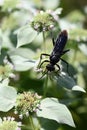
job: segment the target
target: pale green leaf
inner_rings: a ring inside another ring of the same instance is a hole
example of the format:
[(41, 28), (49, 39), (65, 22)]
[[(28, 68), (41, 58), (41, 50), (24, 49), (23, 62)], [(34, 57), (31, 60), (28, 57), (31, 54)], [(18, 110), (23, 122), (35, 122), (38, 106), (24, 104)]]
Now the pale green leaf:
[(3, 86), (8, 86), (9, 82), (9, 78), (7, 78), (3, 80), (2, 83)]
[(31, 25), (26, 25), (22, 27), (18, 30), (17, 37), (17, 48), (23, 45), (29, 44), (30, 43), (34, 40), (37, 35), (37, 33), (34, 29), (29, 26)]
[(16, 49), (12, 49), (12, 50), (8, 52), (9, 56), (19, 55), (20, 56), (24, 58), (30, 58), (28, 59), (35, 57), (35, 52), (28, 48), (14, 48)]
[(10, 57), (14, 65), (14, 69), (17, 71), (26, 71), (30, 69), (35, 66), (35, 62), (37, 61), (29, 59), (28, 59), (18, 55), (14, 55)]
[(3, 7), (2, 10), (5, 11), (9, 9), (11, 9), (16, 8), (17, 4), (18, 4), (19, 0), (13, 0), (15, 1), (9, 0), (4, 0), (3, 6), (1, 7)]
[(44, 8), (47, 9), (55, 9), (57, 6), (58, 8), (58, 6), (60, 2), (60, 0), (54, 0), (52, 1), (48, 0), (44, 0), (43, 3)]
[(6, 112), (10, 110), (10, 109), (14, 107), (17, 94), (17, 90), (16, 92), (15, 88), (8, 86), (3, 86), (1, 83), (0, 86), (0, 111)]
[(83, 41), (87, 41), (87, 30), (85, 29), (77, 28), (79, 29), (73, 29), (69, 31), (69, 38), (72, 40)]
[(8, 52), (10, 53), (8, 53), (11, 60), (14, 66), (14, 69), (17, 71), (25, 71), (30, 69), (35, 66), (35, 62), (37, 62), (33, 59), (35, 55), (35, 53), (33, 51), (27, 48), (17, 48), (14, 50)]
[(87, 56), (87, 45), (85, 44), (81, 44), (80, 43), (79, 48), (83, 53), (84, 54)]
[(59, 103), (57, 99), (55, 98), (46, 98), (41, 101), (40, 110), (37, 110), (37, 116), (40, 117), (41, 117), (57, 121), (58, 123), (62, 123), (67, 124), (73, 127), (75, 127), (75, 126), (72, 116), (67, 107), (63, 104)]
[(72, 90), (77, 91), (86, 92), (83, 88), (78, 86), (79, 85), (74, 85), (76, 86), (73, 86)]
[(82, 12), (78, 10), (73, 10), (75, 11), (72, 11), (69, 13), (68, 14), (66, 17), (68, 21), (73, 22), (77, 23), (75, 22), (81, 22), (81, 23), (85, 20), (85, 16)]
[(54, 14), (58, 15), (61, 14), (62, 10), (62, 8), (57, 8), (54, 12)]

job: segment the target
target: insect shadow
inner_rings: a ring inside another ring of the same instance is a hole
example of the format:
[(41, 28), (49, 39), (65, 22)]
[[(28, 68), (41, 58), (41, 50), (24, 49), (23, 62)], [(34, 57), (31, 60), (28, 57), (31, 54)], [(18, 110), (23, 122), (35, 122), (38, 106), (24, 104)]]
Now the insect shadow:
[(41, 61), (43, 56), (45, 56), (49, 57), (49, 60), (45, 60), (40, 63), (39, 67), (40, 69), (42, 65), (46, 62), (48, 62), (48, 65), (47, 63), (46, 68), (47, 72), (49, 71), (52, 72), (50, 71), (55, 71), (55, 66), (57, 66), (58, 70), (59, 71), (60, 71), (60, 67), (57, 63), (61, 60), (65, 63), (66, 63), (67, 67), (67, 73), (68, 71), (68, 65), (67, 61), (66, 61), (60, 57), (64, 56), (63, 55), (69, 51), (69, 48), (68, 50), (64, 50), (64, 48), (67, 42), (68, 38), (68, 34), (66, 30), (62, 30), (64, 31), (61, 31), (59, 35), (55, 41), (53, 37), (52, 36), (53, 47), (54, 45), (53, 52), (52, 50), (51, 54), (42, 53), (40, 56), (40, 61)]

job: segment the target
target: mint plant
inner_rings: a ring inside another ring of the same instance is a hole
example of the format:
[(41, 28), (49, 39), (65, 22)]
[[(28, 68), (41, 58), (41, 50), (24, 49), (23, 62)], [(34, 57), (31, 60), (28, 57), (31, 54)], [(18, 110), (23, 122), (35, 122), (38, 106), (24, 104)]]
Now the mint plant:
[[(70, 106), (72, 107), (74, 103), (78, 104), (78, 98), (82, 101), (85, 99), (80, 99), (80, 95), (85, 95), (85, 91), (86, 92), (82, 86), (81, 87), (82, 83), (86, 84), (86, 75), (87, 74), (83, 73), (85, 69), (84, 62), (80, 64), (81, 58), (86, 59), (87, 54), (85, 49), (86, 45), (87, 37), (86, 39), (87, 30), (82, 27), (78, 29), (78, 26), (82, 24), (75, 19), (71, 19), (69, 15), (63, 19), (59, 16), (62, 15), (62, 8), (53, 9), (57, 7), (53, 3), (52, 9), (46, 10), (47, 4), (42, 5), (43, 9), (38, 9), (39, 3), (38, 5), (31, 1), (27, 1), (23, 3), (17, 0), (14, 2), (9, 1), (3, 2), (0, 6), (1, 6), (0, 13), (5, 15), (1, 17), (0, 40), (1, 44), (0, 45), (0, 54), (1, 52), (0, 59), (0, 109), (1, 113), (4, 113), (5, 117), (1, 115), (0, 122), (0, 129), (3, 130), (13, 129), (14, 130), (42, 130), (40, 129), (50, 130), (49, 122), (54, 130), (60, 128), (59, 124), (65, 124), (70, 126), (68, 127), (76, 127), (74, 120), (73, 112), (70, 110)], [(67, 30), (68, 34), (68, 39), (66, 47), (71, 50), (63, 57), (69, 64), (68, 73), (67, 70), (67, 66), (61, 61), (57, 62), (60, 68), (58, 71), (55, 66), (55, 70), (51, 72), (47, 71), (46, 67), (48, 63), (45, 63), (39, 68), (41, 61), (49, 60), (49, 57), (44, 57), (40, 59), (41, 53), (46, 53), (50, 55), (53, 49), (52, 38), (56, 39), (56, 36), (60, 34), (63, 29)], [(19, 126), (19, 119), (23, 123)], [(31, 4), (37, 7), (28, 6)], [(71, 22), (72, 20), (76, 22), (76, 24)], [(55, 3), (60, 4), (56, 0)], [(81, 79), (81, 84), (80, 82), (79, 78)]]

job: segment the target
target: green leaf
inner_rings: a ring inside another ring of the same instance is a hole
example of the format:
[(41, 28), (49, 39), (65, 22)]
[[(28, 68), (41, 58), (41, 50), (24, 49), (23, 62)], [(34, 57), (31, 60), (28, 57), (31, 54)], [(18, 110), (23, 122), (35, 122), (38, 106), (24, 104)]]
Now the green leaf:
[(58, 15), (61, 14), (62, 10), (62, 8), (57, 8), (54, 12), (54, 14)]
[(44, 0), (43, 3), (44, 8), (47, 9), (55, 9), (57, 6), (58, 8), (58, 6), (60, 2), (60, 0), (54, 0), (52, 1), (48, 0)]
[(73, 29), (69, 31), (69, 36), (71, 40), (83, 41), (87, 41), (87, 30), (85, 29), (77, 28), (79, 29)]
[(0, 111), (6, 112), (10, 110), (10, 109), (14, 107), (17, 94), (17, 92), (13, 87), (9, 86), (3, 86), (1, 83), (0, 85)]
[(80, 43), (79, 48), (83, 53), (84, 54), (87, 56), (87, 45), (85, 44), (81, 44)]
[(10, 35), (10, 31), (9, 30), (5, 30), (7, 31), (2, 32), (2, 48), (4, 48), (13, 49), (14, 47), (9, 36)]
[(35, 57), (36, 53), (30, 49), (28, 48), (16, 48), (13, 50), (12, 48), (12, 50), (8, 52), (9, 56), (19, 55), (20, 56), (24, 58), (30, 58), (28, 59)]
[(37, 35), (37, 33), (34, 29), (29, 26), (31, 25), (26, 25), (22, 27), (18, 30), (17, 37), (17, 48), (23, 45), (29, 44), (30, 43), (34, 40)]
[(72, 90), (76, 91), (80, 91), (85, 93), (86, 92), (83, 88), (78, 86), (79, 85), (74, 85), (76, 86), (73, 86)]
[(17, 71), (26, 71), (30, 69), (35, 66), (36, 61), (34, 60), (28, 59), (18, 55), (14, 55), (12, 56), (11, 57), (12, 62), (14, 65), (14, 69)]
[(26, 71), (32, 68), (33, 66), (34, 68), (36, 61), (32, 58), (36, 55), (35, 54), (32, 50), (25, 48), (15, 48), (17, 49), (8, 52), (8, 54), (14, 66), (14, 69), (17, 71)]
[(78, 10), (73, 10), (75, 11), (71, 11), (66, 17), (67, 20), (73, 23), (74, 21), (74, 23), (78, 22), (82, 22), (81, 23), (85, 20), (85, 16), (82, 12)]
[(39, 118), (39, 121), (41, 125), (41, 130), (58, 130), (58, 127), (60, 127), (60, 123), (58, 126), (58, 123), (53, 120), (50, 120), (45, 118), (45, 121), (44, 118)]
[(64, 87), (68, 89), (78, 91), (85, 92), (85, 90), (81, 87), (79, 87), (73, 79), (74, 78), (72, 78), (65, 73), (64, 72), (54, 78), (57, 80), (58, 86)]
[(55, 98), (46, 98), (41, 101), (40, 110), (37, 110), (37, 116), (40, 117), (41, 117), (54, 120), (58, 122), (59, 123), (67, 124), (73, 127), (75, 127), (74, 120), (73, 122), (72, 116), (67, 107), (63, 104), (59, 103), (57, 99)]
[(17, 8), (16, 7), (17, 3), (18, 5), (19, 0), (11, 1), (13, 0), (4, 0), (4, 3), (2, 7), (3, 7), (2, 10), (5, 11), (9, 9)]
[(5, 78), (2, 82), (2, 84), (0, 85), (4, 86), (8, 86), (9, 80), (9, 78)]

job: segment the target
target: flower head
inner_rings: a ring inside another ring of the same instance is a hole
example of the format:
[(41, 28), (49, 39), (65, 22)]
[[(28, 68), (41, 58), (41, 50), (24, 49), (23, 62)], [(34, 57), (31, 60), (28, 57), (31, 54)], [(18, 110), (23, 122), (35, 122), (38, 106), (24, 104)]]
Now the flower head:
[(21, 123), (20, 122), (16, 122), (14, 118), (12, 117), (4, 117), (2, 121), (0, 123), (0, 130), (21, 130), (20, 125), (21, 127)]
[(11, 63), (6, 59), (4, 59), (4, 65), (0, 65), (0, 81), (3, 80), (7, 78), (15, 78), (15, 75), (13, 73), (14, 67), (12, 63)]
[(54, 19), (52, 15), (47, 12), (40, 11), (33, 19), (32, 23), (31, 21), (31, 25), (36, 31), (40, 32), (44, 31), (48, 31), (52, 29), (54, 26)]
[(18, 111), (19, 115), (19, 116), (22, 120), (23, 116), (24, 115), (29, 116), (30, 113), (35, 112), (38, 108), (39, 110), (40, 102), (41, 97), (39, 96), (37, 95), (39, 94), (29, 91), (29, 92), (25, 92), (21, 94), (18, 94), (16, 101), (15, 108), (16, 114)]

